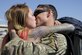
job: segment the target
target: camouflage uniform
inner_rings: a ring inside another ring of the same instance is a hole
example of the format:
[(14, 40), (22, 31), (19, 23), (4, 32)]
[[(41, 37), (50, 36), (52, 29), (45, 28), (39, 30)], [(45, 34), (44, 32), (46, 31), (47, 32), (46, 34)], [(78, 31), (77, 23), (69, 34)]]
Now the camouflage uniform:
[(52, 55), (50, 54), (57, 55), (64, 55), (65, 52), (67, 48), (67, 44), (66, 39), (63, 35), (55, 33), (51, 33), (46, 37), (42, 38), (40, 43), (35, 44), (31, 42), (28, 42), (23, 40), (18, 37), (17, 37), (13, 39), (5, 45), (2, 51), (2, 54), (0, 55), (50, 55), (48, 54)]
[(46, 45), (40, 44), (41, 43), (36, 44), (36, 45), (31, 42), (28, 42), (23, 40), (18, 37), (15, 38), (11, 40), (11, 41), (6, 44), (2, 50), (2, 51), (1, 55), (48, 55), (48, 52), (46, 48)]
[(42, 44), (46, 44), (47, 45), (53, 49), (54, 49), (55, 52), (51, 52), (51, 51), (47, 53), (52, 53), (56, 55), (64, 55), (66, 52), (67, 46), (67, 42), (65, 36), (61, 34), (57, 33), (50, 33), (48, 36), (41, 39), (42, 41), (41, 42)]

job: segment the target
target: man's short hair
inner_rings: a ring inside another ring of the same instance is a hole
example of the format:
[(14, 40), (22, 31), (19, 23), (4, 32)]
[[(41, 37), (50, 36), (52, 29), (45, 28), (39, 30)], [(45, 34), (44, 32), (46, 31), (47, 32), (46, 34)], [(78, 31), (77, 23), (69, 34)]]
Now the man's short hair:
[(50, 4), (49, 5), (49, 6), (53, 13), (54, 18), (57, 19), (58, 15), (57, 11), (55, 7), (56, 6), (54, 6)]
[(47, 10), (51, 10), (53, 14), (54, 19), (56, 20), (58, 15), (57, 12), (56, 8), (54, 8), (56, 7), (50, 4), (41, 4), (36, 7), (38, 8), (39, 7), (43, 8)]

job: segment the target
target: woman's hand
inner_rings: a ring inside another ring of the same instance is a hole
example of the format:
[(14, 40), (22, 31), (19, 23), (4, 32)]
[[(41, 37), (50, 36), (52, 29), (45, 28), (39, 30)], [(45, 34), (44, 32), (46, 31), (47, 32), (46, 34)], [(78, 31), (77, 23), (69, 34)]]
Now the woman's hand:
[(13, 38), (19, 37), (16, 33), (16, 32), (13, 28), (11, 31), (10, 37), (11, 35), (10, 39), (15, 39)]

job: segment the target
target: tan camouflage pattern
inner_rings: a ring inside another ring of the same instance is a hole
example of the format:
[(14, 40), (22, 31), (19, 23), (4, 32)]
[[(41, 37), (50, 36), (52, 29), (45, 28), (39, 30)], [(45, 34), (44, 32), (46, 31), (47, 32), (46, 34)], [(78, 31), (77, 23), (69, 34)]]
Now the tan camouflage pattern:
[(49, 46), (55, 50), (55, 55), (64, 55), (66, 52), (67, 46), (67, 42), (65, 36), (61, 34), (57, 33), (50, 33), (48, 36), (41, 39), (42, 41), (40, 42)]
[(54, 55), (64, 55), (66, 51), (67, 47), (67, 42), (65, 36), (64, 36), (61, 34), (54, 33), (50, 33), (47, 37), (42, 38), (40, 43), (35, 44), (31, 42), (28, 42), (23, 40), (18, 37), (17, 37), (13, 39), (5, 45), (2, 51), (1, 55), (49, 55), (49, 53), (54, 53)]

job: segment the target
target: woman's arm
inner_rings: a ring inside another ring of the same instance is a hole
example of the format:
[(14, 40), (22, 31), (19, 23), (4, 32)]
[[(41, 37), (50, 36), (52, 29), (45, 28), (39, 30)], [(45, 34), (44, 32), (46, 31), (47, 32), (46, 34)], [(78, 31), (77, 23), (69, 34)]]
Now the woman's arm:
[(42, 26), (35, 28), (31, 34), (29, 36), (37, 38), (38, 37), (43, 37), (49, 33), (52, 32), (63, 32), (64, 31), (69, 32), (74, 31), (75, 27), (71, 24), (64, 23), (66, 24), (63, 24), (55, 26)]
[(9, 34), (8, 32), (3, 39), (2, 41), (1, 48), (3, 48), (5, 44), (9, 42), (10, 41)]

